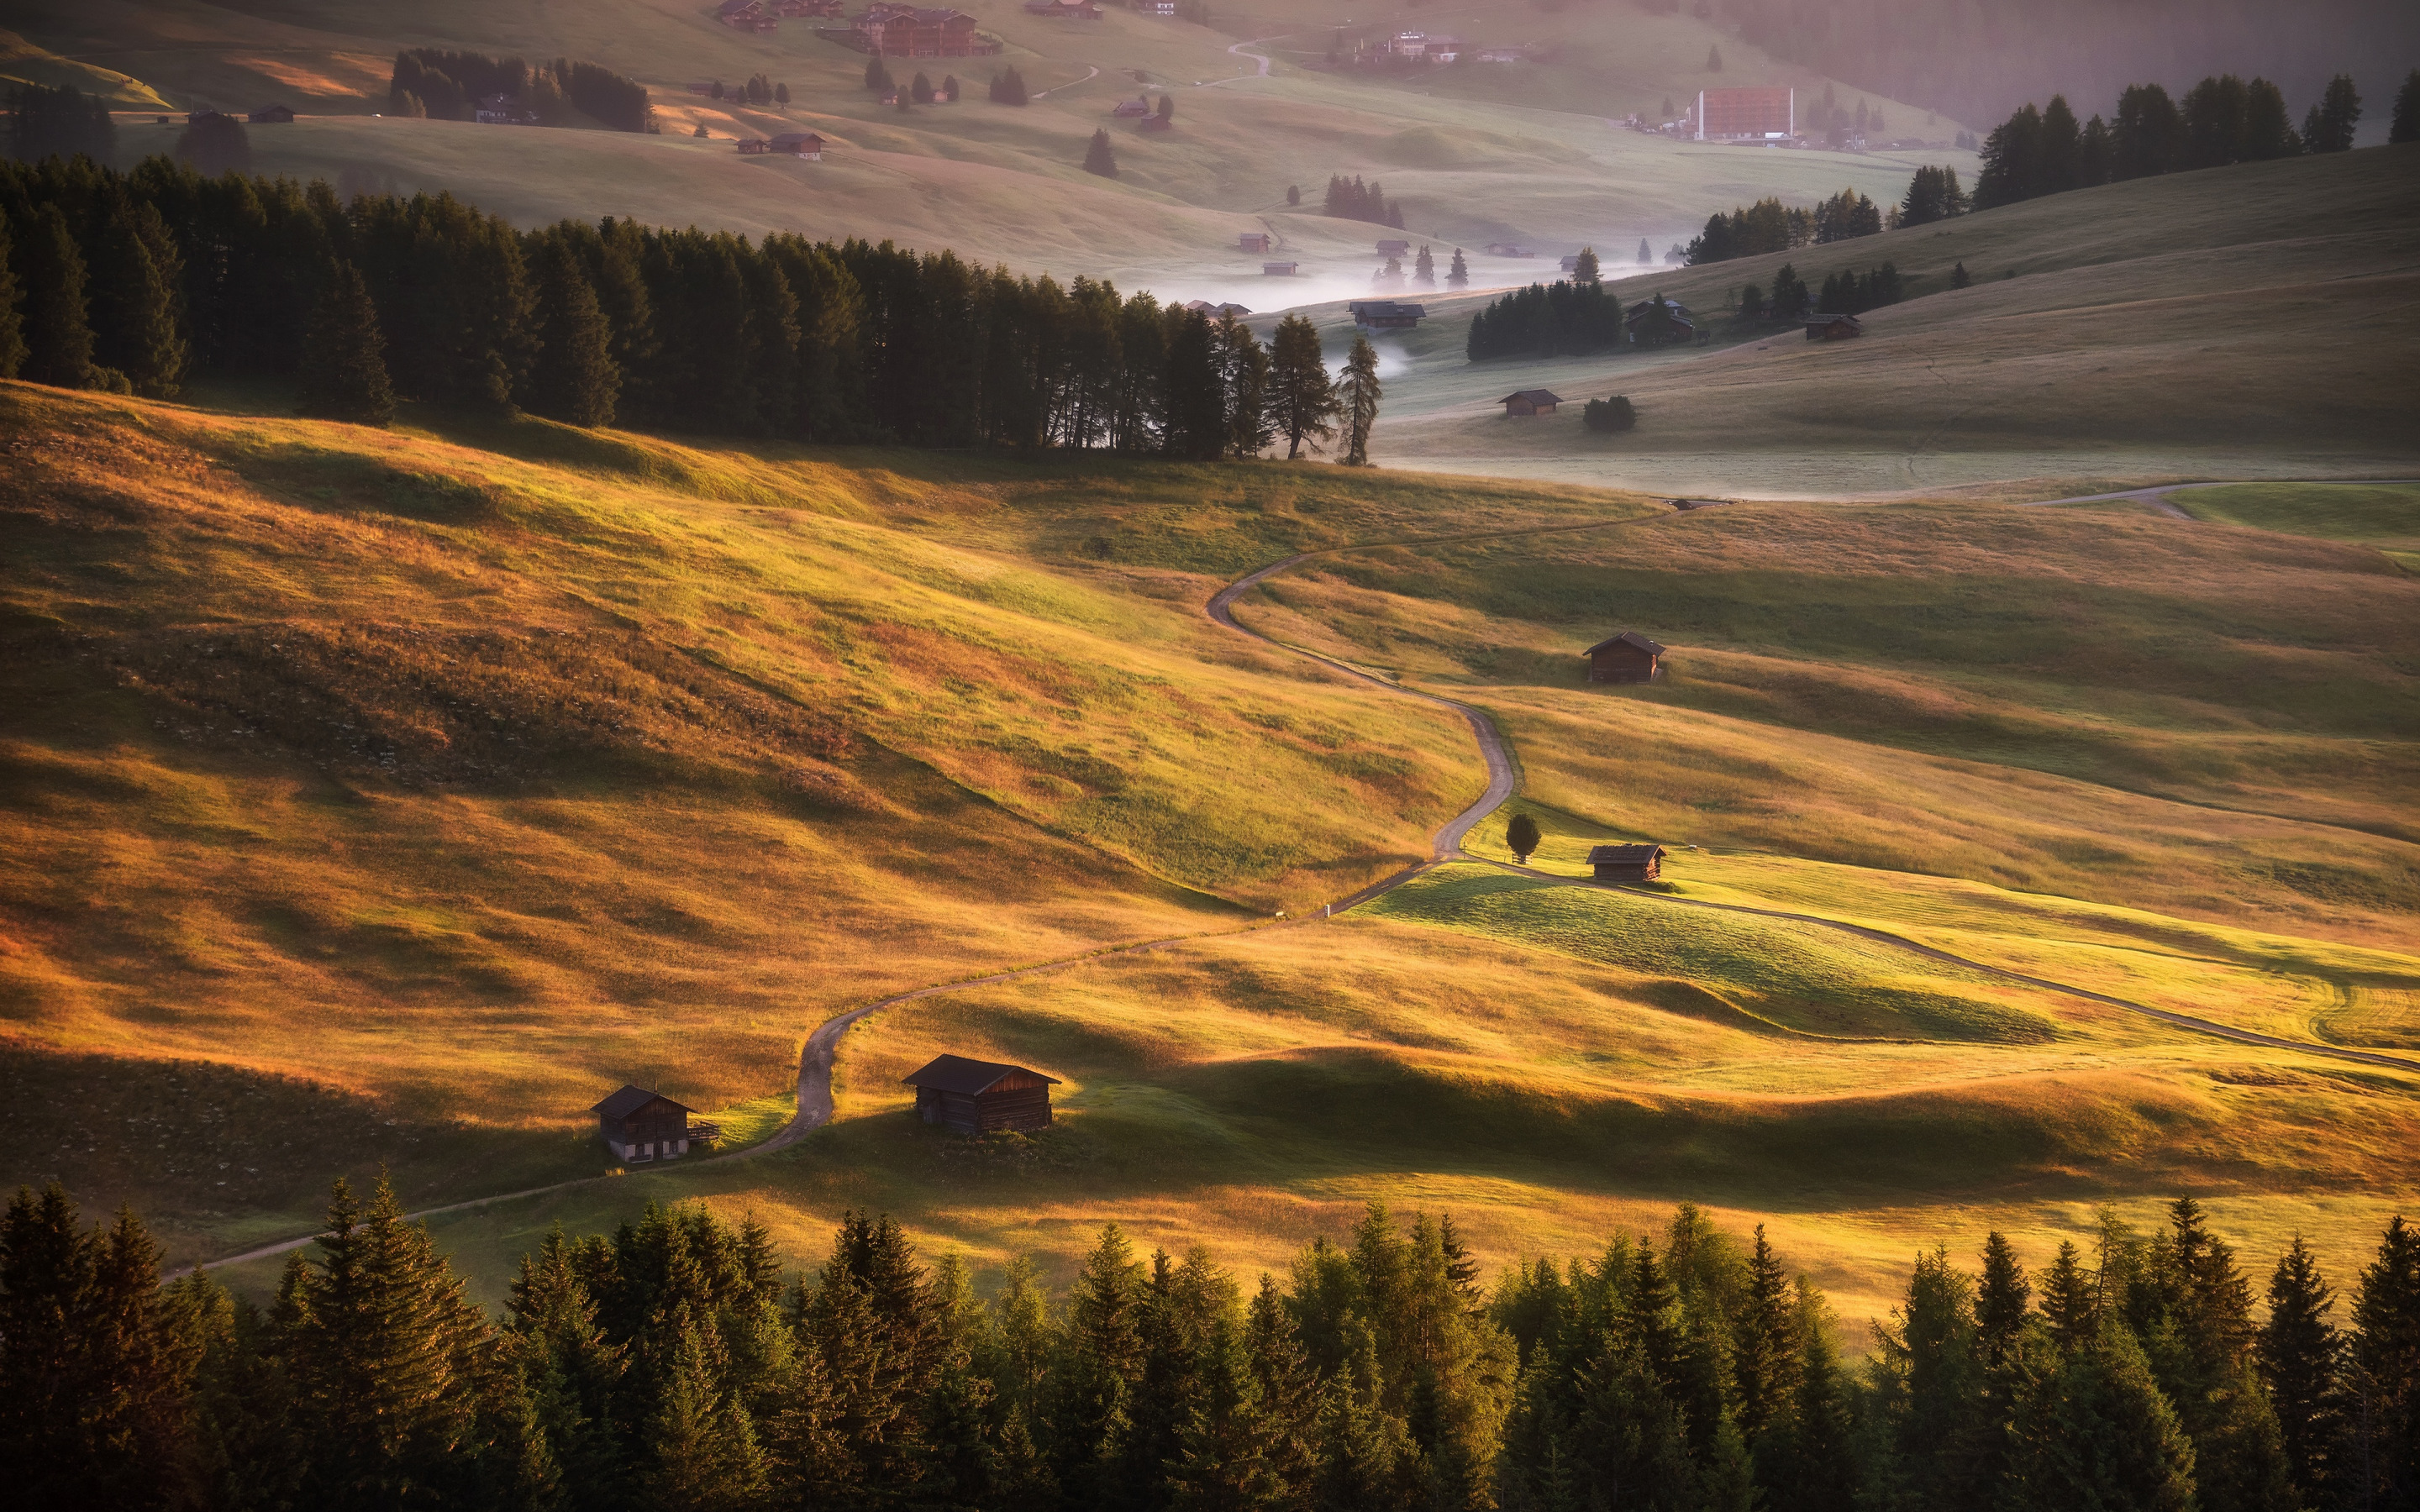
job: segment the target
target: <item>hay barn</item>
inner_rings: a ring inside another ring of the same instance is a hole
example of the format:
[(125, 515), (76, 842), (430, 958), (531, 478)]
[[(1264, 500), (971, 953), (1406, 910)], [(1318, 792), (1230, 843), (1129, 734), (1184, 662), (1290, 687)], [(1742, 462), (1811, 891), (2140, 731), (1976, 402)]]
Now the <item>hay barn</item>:
[(970, 1134), (1002, 1131), (1031, 1131), (1049, 1127), (1052, 1118), (1049, 1089), (1058, 1080), (1021, 1067), (942, 1055), (902, 1082), (917, 1088), (917, 1113), (922, 1121)]

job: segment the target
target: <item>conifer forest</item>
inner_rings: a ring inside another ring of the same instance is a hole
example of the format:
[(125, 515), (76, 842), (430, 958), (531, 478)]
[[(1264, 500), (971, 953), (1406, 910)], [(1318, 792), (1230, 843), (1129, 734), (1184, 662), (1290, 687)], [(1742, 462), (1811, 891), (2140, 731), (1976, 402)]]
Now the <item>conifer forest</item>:
[(2420, 1493), (2420, 1233), (2396, 1217), (2342, 1296), (2298, 1236), (2269, 1268), (2265, 1290), (2191, 1198), (2147, 1234), (2105, 1211), (2089, 1253), (2067, 1242), (2034, 1274), (1996, 1231), (1972, 1257), (1939, 1248), (1915, 1256), (1900, 1305), (1867, 1339), (1844, 1337), (1823, 1295), (1763, 1235), (1729, 1233), (1684, 1203), (1660, 1234), (1616, 1234), (1594, 1256), (1530, 1258), (1483, 1281), (1449, 1216), (1370, 1209), (1347, 1239), (1305, 1245), (1281, 1275), (1235, 1276), (1204, 1252), (1141, 1254), (1114, 1224), (1103, 1227), (1063, 1295), (1049, 1295), (1021, 1259), (981, 1299), (960, 1256), (922, 1254), (889, 1216), (846, 1215), (821, 1264), (795, 1273), (758, 1223), (658, 1206), (609, 1235), (548, 1235), (490, 1318), (381, 1180), (365, 1204), (338, 1182), (317, 1243), (291, 1256), (269, 1306), (234, 1296), (205, 1272), (162, 1281), (158, 1247), (132, 1211), (87, 1229), (63, 1189), (19, 1190), (0, 1223), (0, 1455), (30, 1505), (72, 1507), (868, 1508), (1721, 1509), (2292, 1509), (2401, 1512)]

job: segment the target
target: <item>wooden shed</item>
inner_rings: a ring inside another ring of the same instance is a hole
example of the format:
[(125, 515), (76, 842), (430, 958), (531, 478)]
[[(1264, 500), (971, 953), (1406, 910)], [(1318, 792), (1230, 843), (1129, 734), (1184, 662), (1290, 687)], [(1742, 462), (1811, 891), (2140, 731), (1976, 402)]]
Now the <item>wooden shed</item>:
[(1634, 684), (1652, 682), (1660, 669), (1660, 658), (1668, 648), (1635, 631), (1626, 631), (1593, 645), (1585, 653), (1590, 663), (1589, 680), (1593, 683)]
[(1590, 849), (1588, 859), (1596, 880), (1603, 882), (1645, 882), (1657, 880), (1660, 874), (1660, 865), (1667, 853), (1664, 847), (1652, 843), (1601, 844)]
[(600, 1133), (616, 1158), (627, 1164), (674, 1158), (689, 1153), (690, 1144), (721, 1136), (719, 1128), (709, 1123), (690, 1123), (690, 1108), (651, 1089), (627, 1085), (591, 1108), (598, 1117)]
[(1292, 261), (1267, 261), (1263, 264), (1263, 274), (1269, 276), (1296, 276), (1298, 272), (1298, 263)]
[(1271, 237), (1265, 233), (1241, 233), (1238, 237), (1239, 250), (1249, 253), (1264, 254), (1269, 251), (1271, 246)]
[(1052, 1120), (1049, 1089), (1058, 1080), (1021, 1067), (942, 1055), (902, 1082), (917, 1088), (917, 1111), (921, 1120), (970, 1134), (1004, 1131), (1032, 1131), (1048, 1127)]
[(1505, 405), (1507, 416), (1531, 416), (1554, 413), (1561, 399), (1551, 391), (1544, 388), (1513, 392), (1496, 402)]
[(1844, 314), (1815, 314), (1806, 317), (1804, 323), (1807, 338), (1810, 341), (1825, 341), (1855, 338), (1862, 334), (1861, 323), (1855, 316)]
[(812, 161), (820, 161), (825, 146), (825, 140), (817, 132), (783, 132), (769, 139), (763, 149), (778, 155), (788, 155)]

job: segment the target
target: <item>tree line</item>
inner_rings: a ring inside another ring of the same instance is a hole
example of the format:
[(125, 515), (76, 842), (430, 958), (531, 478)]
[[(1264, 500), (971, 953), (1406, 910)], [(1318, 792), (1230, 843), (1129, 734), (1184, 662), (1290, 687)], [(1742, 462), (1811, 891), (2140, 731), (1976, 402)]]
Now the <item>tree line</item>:
[(337, 197), (326, 183), (202, 175), (160, 158), (122, 175), (82, 159), (34, 164), (0, 164), (0, 375), (166, 396), (191, 375), (305, 376), (304, 407), (328, 418), (381, 423), (397, 397), (493, 415), (522, 409), (580, 425), (624, 424), (713, 435), (939, 447), (1079, 447), (1204, 459), (1319, 448), (1342, 414), (1344, 459), (1363, 462), (1379, 395), (1374, 355), (1358, 340), (1341, 378), (1326, 368), (1317, 329), (1291, 316), (1266, 347), (1244, 326), (1079, 276), (1069, 285), (893, 246), (655, 228), (610, 218), (521, 231), (447, 195)]
[(1853, 239), (1905, 225), (1920, 224), (1963, 213), (1969, 206), (1954, 167), (1918, 167), (1900, 204), (1885, 209), (1862, 193), (1848, 188), (1812, 207), (1788, 207), (1773, 195), (1729, 213), (1716, 212), (1683, 250), (1684, 261), (1694, 266)]
[(365, 1205), (338, 1182), (314, 1250), (291, 1257), (268, 1307), (233, 1296), (205, 1272), (161, 1284), (159, 1247), (132, 1211), (87, 1230), (62, 1189), (20, 1190), (0, 1220), (0, 1458), (31, 1505), (188, 1508), (448, 1506), (528, 1512), (611, 1504), (665, 1512), (748, 1512), (754, 1508), (1202, 1509), (1801, 1512), (2136, 1509), (2266, 1512), (2410, 1508), (2420, 1489), (2420, 1231), (2390, 1222), (2345, 1311), (2300, 1236), (2275, 1260), (2259, 1317), (2251, 1278), (2190, 1198), (2147, 1235), (2104, 1210), (2089, 1253), (2068, 1242), (2037, 1277), (1995, 1231), (1968, 1270), (1939, 1247), (1916, 1257), (1899, 1305), (1851, 1364), (1824, 1295), (1756, 1229), (1744, 1242), (1684, 1203), (1659, 1234), (1617, 1234), (1592, 1257), (1520, 1260), (1487, 1285), (1450, 1217), (1371, 1209), (1342, 1244), (1321, 1238), (1249, 1287), (1202, 1249), (1142, 1256), (1114, 1224), (1102, 1228), (1065, 1295), (1049, 1296), (1022, 1258), (985, 1302), (956, 1255), (925, 1257), (889, 1216), (845, 1215), (820, 1267), (792, 1276), (761, 1224), (655, 1206), (610, 1235), (551, 1235), (520, 1263), (499, 1313), (486, 1313), (382, 1180)]
[(1323, 213), (1330, 217), (1352, 219), (1399, 229), (1405, 227), (1401, 204), (1388, 202), (1380, 184), (1374, 181), (1365, 184), (1357, 175), (1349, 179), (1332, 175), (1325, 194)]
[(601, 124), (623, 131), (644, 132), (655, 131), (652, 107), (644, 86), (597, 64), (562, 59), (532, 67), (518, 56), (500, 57), (432, 48), (398, 51), (391, 71), (389, 111), (396, 116), (458, 120), (472, 120), (482, 99), (501, 95), (514, 101), (546, 127), (566, 124), (565, 103)]
[[(2178, 101), (2159, 84), (2135, 85), (2123, 89), (2110, 119), (2096, 115), (2081, 124), (2063, 95), (2055, 95), (2044, 108), (2027, 102), (1992, 131), (1983, 142), (1974, 197), (1976, 208), (1986, 208), (2066, 191), (2174, 172), (2300, 155), (2350, 150), (2363, 108), (2350, 75), (2337, 74), (2307, 111), (2298, 132), (2283, 93), (2273, 82), (2226, 74), (2203, 78)], [(2411, 114), (2420, 97), (2420, 70), (2415, 70), (2397, 101), (2397, 121)], [(2396, 140), (2420, 138), (2420, 128)]]

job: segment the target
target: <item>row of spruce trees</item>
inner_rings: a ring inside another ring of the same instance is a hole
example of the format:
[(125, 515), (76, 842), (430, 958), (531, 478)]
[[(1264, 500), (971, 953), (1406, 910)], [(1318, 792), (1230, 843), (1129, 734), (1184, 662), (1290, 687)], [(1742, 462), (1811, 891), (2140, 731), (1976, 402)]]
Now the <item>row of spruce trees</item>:
[[(2269, 80), (2227, 75), (2204, 78), (2177, 101), (2158, 84), (2135, 85), (2121, 91), (2114, 116), (2080, 122), (2064, 96), (2054, 96), (2046, 107), (2024, 104), (1983, 141), (1974, 197), (1977, 208), (1990, 208), (2069, 190), (2174, 172), (2351, 148), (2363, 104), (2350, 75), (2337, 75), (2306, 112), (2298, 132), (2281, 90)], [(2389, 135), (2391, 145), (2420, 140), (2420, 69), (2405, 81), (2395, 104)]]
[(644, 1512), (743, 1512), (753, 1508), (1185, 1509), (1883, 1512), (2409, 1512), (2420, 1495), (2420, 1231), (2390, 1224), (2339, 1327), (2335, 1297), (2300, 1237), (2274, 1264), (2263, 1316), (2232, 1251), (2189, 1198), (2148, 1236), (2105, 1213), (2091, 1255), (2067, 1242), (2037, 1281), (1995, 1232), (1969, 1273), (1940, 1249), (1917, 1257), (1902, 1300), (1861, 1363), (1845, 1363), (1824, 1297), (1756, 1231), (1745, 1244), (1684, 1204), (1660, 1236), (1619, 1236), (1588, 1260), (1528, 1259), (1484, 1285), (1451, 1220), (1372, 1208), (1344, 1245), (1320, 1240), (1249, 1288), (1204, 1252), (1142, 1257), (1114, 1226), (1103, 1229), (1065, 1297), (1049, 1298), (1022, 1260), (987, 1303), (954, 1254), (927, 1263), (891, 1219), (848, 1214), (821, 1267), (793, 1278), (759, 1224), (725, 1225), (702, 1207), (653, 1209), (610, 1236), (551, 1236), (520, 1264), (500, 1316), (489, 1317), (382, 1181), (365, 1208), (339, 1183), (314, 1254), (297, 1253), (265, 1310), (196, 1273), (162, 1286), (157, 1246), (132, 1213), (87, 1232), (62, 1190), (20, 1191), (0, 1221), (0, 1458), (23, 1505), (85, 1508), (638, 1508)]
[(1374, 353), (1357, 340), (1340, 378), (1327, 370), (1315, 327), (1291, 316), (1266, 347), (1243, 326), (1080, 277), (1068, 285), (892, 246), (652, 228), (614, 219), (523, 231), (446, 195), (338, 197), (325, 183), (203, 175), (161, 158), (121, 175), (80, 157), (0, 166), (0, 376), (166, 396), (194, 374), (301, 378), (306, 413), (378, 424), (401, 397), (474, 413), (532, 412), (581, 425), (622, 424), (704, 434), (939, 447), (1099, 447), (1198, 459), (1315, 450), (1341, 432), (1342, 460), (1363, 462), (1380, 395)]

